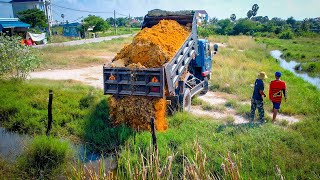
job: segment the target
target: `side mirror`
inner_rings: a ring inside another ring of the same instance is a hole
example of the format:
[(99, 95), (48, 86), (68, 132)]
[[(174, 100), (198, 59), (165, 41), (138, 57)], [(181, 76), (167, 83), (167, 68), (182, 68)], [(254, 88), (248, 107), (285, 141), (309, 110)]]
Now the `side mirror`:
[(215, 43), (213, 47), (214, 51), (216, 51), (217, 53), (218, 49), (218, 45), (216, 44)]

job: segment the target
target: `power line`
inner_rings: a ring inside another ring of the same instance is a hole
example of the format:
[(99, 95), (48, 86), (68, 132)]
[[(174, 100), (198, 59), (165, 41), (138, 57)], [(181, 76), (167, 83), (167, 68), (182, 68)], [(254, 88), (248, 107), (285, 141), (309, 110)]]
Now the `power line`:
[(116, 12), (116, 14), (127, 17), (129, 16), (121, 13)]
[(111, 14), (114, 12), (104, 12), (102, 11), (98, 12), (100, 11), (95, 11), (83, 10), (70, 8), (58, 5), (51, 3), (52, 5), (57, 7), (70, 10), (75, 11), (81, 12), (94, 13), (106, 13)]

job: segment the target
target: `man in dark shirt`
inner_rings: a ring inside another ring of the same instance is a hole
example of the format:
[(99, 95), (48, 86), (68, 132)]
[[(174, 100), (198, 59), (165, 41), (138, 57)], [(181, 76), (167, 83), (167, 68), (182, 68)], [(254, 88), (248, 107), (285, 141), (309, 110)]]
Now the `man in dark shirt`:
[(263, 91), (264, 91), (264, 84), (263, 80), (268, 77), (267, 76), (265, 72), (260, 72), (255, 82), (254, 89), (251, 101), (251, 106), (250, 119), (250, 123), (254, 123), (253, 122), (255, 115), (255, 111), (257, 107), (258, 109), (259, 115), (261, 124), (264, 123), (264, 113), (263, 102), (263, 98), (262, 96), (266, 97), (266, 96)]

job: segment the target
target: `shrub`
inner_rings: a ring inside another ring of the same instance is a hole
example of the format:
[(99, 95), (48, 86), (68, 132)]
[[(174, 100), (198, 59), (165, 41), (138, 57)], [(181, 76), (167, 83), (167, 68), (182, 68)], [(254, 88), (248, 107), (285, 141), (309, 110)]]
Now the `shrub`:
[(287, 31), (283, 31), (279, 36), (280, 39), (293, 39), (294, 34), (293, 33), (291, 30), (285, 30)]
[(18, 167), (28, 176), (32, 179), (48, 179), (54, 177), (59, 174), (64, 166), (68, 161), (71, 157), (71, 151), (68, 142), (62, 142), (58, 139), (51, 137), (39, 136), (34, 139), (32, 143), (28, 145), (26, 149), (23, 153), (19, 158), (17, 162), (18, 162)]
[(29, 72), (35, 68), (39, 65), (40, 61), (35, 54), (35, 50), (31, 49), (31, 47), (20, 45), (21, 39), (20, 37), (19, 37), (0, 36), (0, 76), (11, 75), (18, 78), (26, 78)]

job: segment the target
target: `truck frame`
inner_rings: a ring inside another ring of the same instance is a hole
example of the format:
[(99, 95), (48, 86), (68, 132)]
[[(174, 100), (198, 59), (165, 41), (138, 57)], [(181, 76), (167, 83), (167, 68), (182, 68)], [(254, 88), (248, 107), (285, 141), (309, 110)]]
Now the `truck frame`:
[[(144, 18), (142, 29), (149, 26), (149, 28), (158, 23), (161, 19), (174, 20), (184, 26), (189, 26), (191, 30), (190, 34), (172, 59), (161, 67), (157, 68), (138, 68), (114, 67), (103, 66), (104, 95), (112, 95), (117, 98), (121, 98), (127, 96), (139, 96), (163, 98), (167, 100), (167, 108), (169, 113), (172, 114), (178, 111), (189, 111), (191, 106), (191, 98), (199, 93), (206, 93), (208, 90), (208, 81), (211, 77), (212, 60), (211, 56), (216, 53), (211, 53), (209, 41), (205, 39), (198, 39), (197, 30), (197, 26), (196, 11), (184, 11), (172, 12), (157, 10), (151, 10)], [(214, 51), (218, 51), (216, 47)]]

